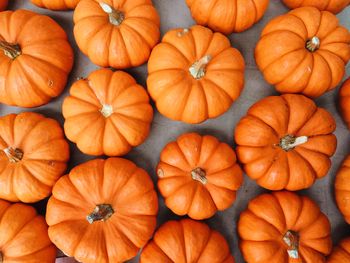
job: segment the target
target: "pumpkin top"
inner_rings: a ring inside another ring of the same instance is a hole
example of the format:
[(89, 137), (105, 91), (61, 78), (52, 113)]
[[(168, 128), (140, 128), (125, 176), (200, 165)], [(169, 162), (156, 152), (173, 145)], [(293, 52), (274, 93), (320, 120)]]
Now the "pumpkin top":
[(329, 11), (335, 14), (339, 13), (340, 12), (350, 4), (350, 0), (316, 0), (318, 1), (301, 0), (297, 1), (293, 0), (283, 0), (284, 4), (290, 8), (293, 9), (301, 7), (310, 6), (312, 6), (318, 8), (316, 9)]

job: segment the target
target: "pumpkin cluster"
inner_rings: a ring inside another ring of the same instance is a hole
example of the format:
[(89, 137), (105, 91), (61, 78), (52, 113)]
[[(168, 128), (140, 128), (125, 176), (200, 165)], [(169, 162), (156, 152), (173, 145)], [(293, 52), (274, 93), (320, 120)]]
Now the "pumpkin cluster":
[[(73, 36), (80, 51), (93, 63), (101, 68), (75, 80), (62, 103), (63, 127), (55, 120), (33, 111), (0, 116), (0, 263), (55, 263), (57, 249), (83, 263), (114, 263), (127, 261), (140, 254), (140, 263), (176, 262), (235, 263), (229, 242), (223, 235), (200, 220), (209, 219), (233, 206), (242, 186), (244, 173), (258, 185), (270, 192), (255, 196), (240, 214), (236, 224), (240, 250), (247, 263), (323, 262), (336, 263), (350, 262), (350, 239), (344, 239), (332, 250), (331, 223), (312, 198), (292, 192), (309, 188), (319, 179), (326, 177), (332, 165), (331, 159), (337, 149), (336, 120), (326, 109), (317, 106), (313, 99), (337, 87), (343, 79), (350, 56), (350, 31), (341, 25), (335, 15), (350, 4), (350, 0), (281, 0), (292, 10), (269, 21), (263, 29), (254, 53), (257, 66), (268, 83), (274, 86), (281, 95), (269, 96), (254, 103), (236, 125), (233, 134), (237, 149), (213, 135), (187, 131), (165, 145), (159, 155), (159, 161), (152, 176), (133, 162), (122, 157), (146, 141), (151, 132), (154, 113), (151, 98), (159, 113), (173, 121), (198, 124), (223, 115), (239, 97), (244, 88), (246, 63), (240, 51), (233, 47), (227, 35), (246, 31), (261, 20), (269, 6), (269, 0), (229, 1), (203, 0), (184, 0), (197, 25), (171, 29), (160, 39), (160, 17), (152, 0), (30, 0), (36, 6), (53, 10), (73, 10)], [(74, 60), (73, 49), (63, 28), (50, 17), (26, 10), (6, 11), (8, 0), (0, 0), (0, 102), (9, 106), (32, 108), (45, 105), (62, 93), (67, 84)], [(340, 167), (335, 180), (335, 200), (346, 222), (350, 224), (350, 154)], [(339, 109), (350, 130), (350, 78), (342, 86), (339, 93)], [(106, 156), (68, 168), (70, 152), (68, 140), (85, 155)], [(159, 209), (157, 189), (169, 211), (179, 216), (189, 217), (165, 222), (157, 227)], [(146, 89), (124, 70), (147, 63)], [(45, 217), (38, 215), (31, 204), (48, 198)]]

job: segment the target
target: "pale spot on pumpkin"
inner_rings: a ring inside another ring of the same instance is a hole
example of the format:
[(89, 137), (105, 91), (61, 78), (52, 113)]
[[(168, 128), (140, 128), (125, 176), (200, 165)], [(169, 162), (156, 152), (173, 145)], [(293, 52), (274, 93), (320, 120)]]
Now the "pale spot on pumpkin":
[(185, 28), (181, 31), (177, 32), (177, 36), (180, 37), (182, 37), (188, 33), (189, 33), (189, 29), (187, 28)]
[(164, 171), (162, 169), (158, 169), (157, 171), (157, 175), (161, 178), (165, 177), (164, 176)]
[(53, 80), (49, 80), (48, 83), (48, 84), (49, 87), (53, 87), (54, 83), (54, 81)]

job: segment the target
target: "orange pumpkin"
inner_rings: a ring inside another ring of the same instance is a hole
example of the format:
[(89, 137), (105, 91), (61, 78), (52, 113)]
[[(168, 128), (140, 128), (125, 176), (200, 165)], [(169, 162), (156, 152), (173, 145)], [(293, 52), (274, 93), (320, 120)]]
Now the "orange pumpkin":
[(267, 82), (275, 86), (277, 90), (282, 93), (301, 93), (307, 96), (315, 98), (320, 96), (326, 92), (335, 88), (343, 78), (345, 70), (345, 66), (348, 62), (350, 58), (350, 32), (344, 27), (340, 26), (336, 16), (326, 11), (320, 11), (313, 7), (303, 7), (290, 11), (289, 13), (276, 17), (267, 24), (262, 33), (261, 38), (256, 46), (255, 55), (257, 65), (262, 72)]
[(74, 12), (74, 35), (77, 43), (81, 51), (88, 56), (93, 63), (103, 67), (126, 68), (138, 66), (144, 63), (148, 60), (152, 48), (158, 43), (160, 35), (160, 19), (153, 5), (151, 0), (119, 0), (115, 1), (109, 0), (80, 0)]
[(148, 63), (148, 69), (149, 75), (147, 81), (148, 91), (155, 102), (160, 113), (171, 119), (182, 121), (189, 123), (200, 123), (210, 118), (214, 118), (222, 114), (228, 110), (231, 105), (239, 96), (244, 84), (244, 59), (238, 50), (231, 47), (230, 40), (220, 33), (213, 33), (211, 30), (201, 26), (194, 26), (189, 29), (175, 29), (166, 33), (161, 43), (154, 48)]
[(261, 186), (270, 190), (278, 190), (285, 189), (294, 191), (304, 189), (309, 187), (314, 183), (316, 179), (323, 177), (327, 174), (331, 166), (331, 162), (330, 157), (335, 153), (337, 142), (334, 134), (336, 123), (332, 116), (324, 108), (318, 108), (312, 100), (300, 95), (290, 94), (286, 94), (281, 96), (271, 96), (261, 100), (252, 106), (248, 111), (246, 116), (241, 119), (236, 128), (235, 133), (235, 138), (237, 145), (237, 154), (240, 162), (244, 164), (244, 170), (251, 179), (255, 180)]
[(234, 263), (235, 261), (233, 257), (230, 253), (229, 247), (224, 237), (216, 231), (209, 228), (206, 224), (189, 219), (183, 219), (179, 221), (169, 221), (163, 224), (156, 232), (153, 239), (143, 248), (140, 258), (140, 263), (164, 263), (181, 262), (188, 263), (192, 262), (205, 263)]
[(0, 0), (0, 11), (2, 11), (6, 10), (8, 4), (8, 0)]
[(11, 204), (0, 199), (0, 231), (1, 235), (0, 242), (0, 263), (54, 263), (56, 256), (56, 248), (51, 242), (48, 236), (48, 228), (44, 218), (36, 213), (35, 209), (33, 207), (22, 204)]
[(156, 226), (156, 217), (158, 210), (158, 198), (149, 175), (143, 170), (130, 161), (119, 158), (111, 158), (106, 160), (99, 159), (90, 161), (73, 168), (69, 174), (60, 178), (54, 187), (52, 197), (48, 200), (46, 219), (49, 226), (49, 236), (53, 243), (67, 255), (75, 257), (79, 262), (90, 263), (110, 263), (123, 262), (137, 255), (140, 248), (144, 246), (151, 237)]
[(349, 204), (350, 196), (350, 156), (347, 156), (345, 160), (343, 162), (336, 176), (335, 185), (335, 196), (337, 205), (339, 209), (343, 215), (347, 223), (350, 224), (350, 202)]
[(340, 12), (350, 4), (350, 0), (299, 0), (283, 0), (284, 4), (288, 7), (292, 9), (294, 9), (300, 7), (311, 6), (323, 11), (324, 10), (329, 11), (335, 14), (339, 13)]
[(160, 192), (165, 199), (165, 203), (175, 214), (182, 215), (189, 215), (191, 218), (199, 220), (208, 218), (212, 216), (219, 210), (224, 210), (231, 206), (236, 198), (236, 192), (241, 185), (243, 180), (242, 172), (239, 166), (236, 162), (236, 156), (234, 151), (229, 145), (219, 142), (214, 136), (201, 136), (195, 133), (188, 133), (180, 136), (177, 140), (166, 145), (161, 153), (160, 162), (157, 167), (158, 181), (158, 187)]
[(350, 129), (350, 78), (348, 78), (343, 84), (339, 91), (339, 100), (340, 110), (343, 118), (348, 128)]
[(240, 245), (241, 251), (246, 262), (253, 263), (288, 262), (319, 263), (326, 262), (325, 256), (331, 253), (332, 246), (332, 242), (330, 234), (331, 228), (329, 220), (320, 210), (316, 203), (307, 197), (298, 195), (287, 191), (282, 191), (269, 194), (263, 194), (250, 201), (246, 210), (241, 213), (238, 223), (238, 231), (240, 238)]
[(343, 239), (337, 246), (333, 248), (333, 250), (331, 254), (328, 258), (327, 263), (349, 263), (350, 261), (350, 237)]
[(35, 113), (11, 114), (0, 118), (0, 198), (14, 202), (36, 202), (50, 195), (53, 186), (66, 169), (69, 156), (69, 148), (68, 144), (64, 138), (63, 132), (58, 122), (54, 120)]
[(269, 0), (252, 0), (248, 1), (232, 0), (228, 1), (206, 0), (207, 1), (199, 0), (185, 0), (190, 9), (192, 17), (200, 25), (207, 26), (213, 30), (226, 34), (230, 34), (233, 32), (241, 32), (250, 28), (262, 18), (269, 4)]
[(53, 20), (49, 17), (25, 10), (18, 10), (16, 11), (8, 11), (0, 13), (0, 56), (0, 102), (5, 104), (23, 107), (36, 107), (47, 103), (54, 97), (60, 95), (66, 84), (68, 75), (72, 68), (73, 62), (73, 52), (66, 35), (63, 29)]
[(75, 142), (80, 150), (86, 154), (95, 155), (107, 155), (112, 156), (123, 155), (130, 151), (132, 147), (139, 145), (148, 137), (153, 116), (153, 111), (152, 107), (149, 103), (149, 98), (147, 92), (128, 74), (121, 71), (114, 72), (108, 69), (101, 69), (91, 73), (87, 79), (82, 79), (74, 83), (70, 91), (70, 96), (66, 97), (63, 104), (62, 110), (65, 121), (64, 127), (65, 133), (69, 140)]
[(54, 10), (63, 10), (74, 9), (80, 0), (31, 0), (32, 3), (40, 7), (49, 9)]

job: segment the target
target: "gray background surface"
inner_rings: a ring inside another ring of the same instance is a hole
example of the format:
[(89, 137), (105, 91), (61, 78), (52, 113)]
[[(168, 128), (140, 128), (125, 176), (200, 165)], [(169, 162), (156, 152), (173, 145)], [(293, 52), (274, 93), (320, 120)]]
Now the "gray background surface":
[[(203, 134), (210, 134), (233, 146), (233, 130), (237, 123), (251, 105), (262, 98), (271, 95), (277, 94), (273, 88), (265, 82), (261, 74), (257, 69), (254, 59), (254, 48), (259, 37), (261, 31), (266, 23), (275, 16), (285, 13), (288, 9), (278, 0), (271, 0), (269, 7), (263, 19), (257, 24), (247, 31), (239, 34), (234, 34), (229, 37), (233, 46), (239, 49), (246, 61), (246, 70), (245, 74), (246, 82), (243, 93), (230, 109), (230, 110), (220, 117), (197, 125), (191, 125), (172, 121), (162, 116), (156, 111), (150, 136), (145, 143), (134, 149), (125, 157), (133, 161), (139, 166), (148, 171), (155, 183), (156, 181), (155, 168), (158, 162), (161, 149), (170, 141), (174, 140), (183, 133), (193, 131)], [(350, 154), (350, 134), (342, 120), (337, 109), (337, 100), (338, 88), (336, 90), (328, 93), (316, 100), (317, 104), (329, 110), (335, 118), (337, 123), (336, 135), (338, 140), (338, 148), (332, 159), (333, 165), (328, 175), (314, 184), (311, 188), (302, 192), (315, 200), (320, 206), (323, 212), (327, 214), (331, 222), (333, 239), (336, 243), (340, 238), (350, 235), (350, 229), (341, 216), (334, 201), (333, 192), (334, 179), (338, 168), (345, 155)], [(31, 4), (29, 0), (11, 0), (9, 9), (29, 9), (39, 13), (48, 15), (56, 20), (67, 32), (70, 42), (75, 50), (75, 64), (65, 90), (61, 96), (44, 106), (32, 109), (25, 109), (0, 105), (0, 115), (25, 111), (34, 111), (56, 119), (63, 125), (63, 118), (61, 114), (61, 107), (63, 99), (68, 95), (69, 87), (79, 77), (85, 77), (92, 71), (98, 68), (89, 61), (77, 48), (72, 32), (73, 28), (72, 11), (60, 12), (37, 8)], [(246, 207), (249, 200), (265, 191), (245, 176), (243, 185), (239, 190), (236, 202), (227, 211), (219, 212), (206, 222), (225, 236), (229, 243), (231, 251), (238, 263), (244, 262), (238, 247), (238, 238), (236, 232), (236, 223), (240, 214)], [(194, 24), (184, 0), (153, 0), (156, 7), (161, 17), (161, 28), (162, 36), (169, 29), (181, 27), (188, 27)], [(69, 169), (90, 159), (97, 158), (84, 155), (71, 143), (71, 153), (72, 157), (69, 164)], [(158, 225), (167, 220), (178, 218), (167, 209), (161, 196), (159, 202), (160, 206), (158, 218)], [(148, 68), (144, 65), (140, 67), (127, 70), (141, 84), (145, 86)], [(343, 24), (350, 30), (350, 7), (337, 15)], [(34, 205), (41, 213), (45, 213), (46, 200)], [(347, 76), (350, 76), (350, 62), (347, 67)], [(137, 257), (129, 262), (138, 262)]]

